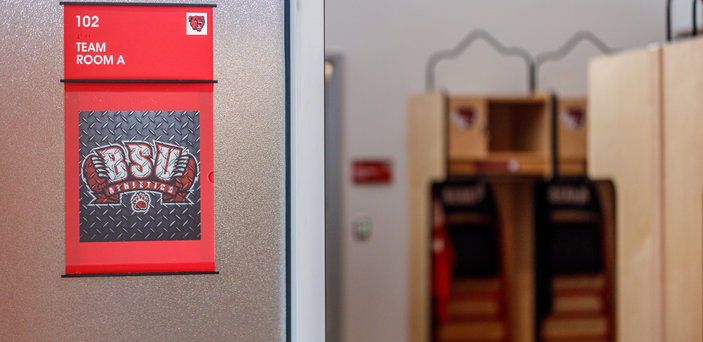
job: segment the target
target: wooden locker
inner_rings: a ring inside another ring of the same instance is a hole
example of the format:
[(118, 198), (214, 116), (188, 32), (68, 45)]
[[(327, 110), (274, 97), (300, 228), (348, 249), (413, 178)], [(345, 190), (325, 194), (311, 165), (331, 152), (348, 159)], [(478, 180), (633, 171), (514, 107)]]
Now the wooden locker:
[[(497, 203), (500, 213), (503, 236), (504, 266), (509, 279), (506, 283), (510, 341), (527, 342), (534, 340), (535, 328), (533, 295), (534, 283), (532, 235), (534, 211), (532, 203), (534, 176), (549, 177), (552, 173), (552, 100), (549, 94), (532, 94), (524, 96), (490, 96), (484, 97), (450, 96), (437, 92), (411, 96), (408, 105), (408, 174), (409, 290), (408, 307), (409, 341), (430, 341), (430, 227), (430, 187), (432, 183), (450, 177), (478, 176), (488, 177), (495, 190)], [(561, 129), (556, 125), (564, 142), (569, 145), (559, 162), (562, 174), (585, 174), (585, 139), (580, 131), (572, 132)], [(559, 102), (559, 108), (584, 107), (586, 101), (575, 99), (566, 99)]]
[(407, 131), (408, 187), (408, 246), (409, 254), (408, 285), (408, 330), (409, 340), (413, 342), (425, 342), (430, 340), (430, 282), (429, 261), (430, 245), (429, 241), (431, 224), (430, 220), (431, 204), (430, 192), (432, 182), (446, 178), (446, 127), (445, 123), (446, 103), (444, 95), (438, 92), (412, 96), (408, 103)]
[(663, 272), (665, 279), (664, 317), (666, 341), (703, 341), (703, 219), (703, 102), (700, 98), (703, 94), (703, 40), (695, 39), (669, 45), (663, 49), (663, 81), (664, 139), (663, 147), (664, 157), (664, 221)]
[[(438, 331), (437, 341), (456, 341), (473, 342), (484, 341), (501, 342), (505, 341), (518, 342), (534, 342), (534, 256), (532, 227), (534, 220), (534, 210), (532, 202), (534, 184), (535, 180), (530, 178), (511, 178), (505, 177), (490, 179), (484, 177), (475, 179), (485, 179), (494, 194), (495, 204), (497, 210), (500, 235), (500, 282), (495, 278), (484, 277), (483, 282), (474, 282), (470, 286), (501, 301), (500, 308), (500, 318), (494, 317), (479, 320), (470, 324), (444, 324)], [(468, 283), (458, 282), (453, 286), (466, 287)], [(482, 298), (472, 304), (486, 304)], [(428, 311), (426, 319), (431, 317)], [(450, 219), (447, 213), (447, 222)], [(410, 340), (416, 340), (414, 336)]]
[(662, 173), (660, 166), (663, 160), (660, 146), (662, 141), (660, 79), (661, 51), (658, 47), (657, 48), (598, 58), (591, 62), (589, 68), (588, 107), (590, 115), (587, 121), (588, 133), (588, 175), (594, 179), (608, 179), (613, 181), (615, 190), (616, 244), (616, 337), (618, 341), (661, 341), (662, 299), (663, 288), (661, 259), (663, 230), (661, 211), (662, 203)]
[(505, 210), (498, 210), (499, 204), (496, 200), (496, 185), (482, 178), (467, 178), (442, 181), (433, 185), (432, 269), (433, 279), (432, 309), (433, 325), (433, 341), (440, 342), (464, 341), (469, 342), (493, 341), (498, 342), (511, 341), (511, 311), (508, 304), (509, 292), (513, 285), (507, 277), (511, 272), (507, 260), (511, 254), (510, 232), (506, 228)]
[(699, 99), (703, 89), (703, 40), (688, 40), (660, 47), (599, 59), (591, 63), (589, 93), (589, 172), (593, 177), (613, 178), (617, 195), (618, 275), (619, 332), (620, 340), (663, 341), (703, 341), (703, 173), (703, 136), (698, 131), (703, 125), (703, 104)]
[[(413, 96), (409, 99), (408, 106), (408, 213), (409, 287), (408, 306), (409, 342), (425, 342), (430, 340), (430, 267), (429, 263), (430, 249), (430, 205), (430, 189), (432, 182), (445, 179), (450, 172), (447, 168), (448, 145), (447, 104), (452, 103), (443, 94), (437, 92)], [(515, 342), (533, 342), (534, 326), (532, 295), (533, 287), (532, 265), (531, 228), (533, 217), (531, 201), (533, 181), (528, 178), (519, 178), (491, 181), (496, 191), (497, 203), (501, 217), (504, 244), (503, 248), (506, 271), (510, 278), (507, 285), (510, 323), (509, 332)], [(520, 101), (500, 97), (497, 102), (504, 105)], [(543, 142), (532, 144), (540, 148), (539, 153), (548, 151)], [(547, 128), (549, 123), (541, 119), (534, 121)], [(540, 164), (539, 174), (544, 174), (545, 167)], [(534, 139), (549, 139), (540, 135)], [(526, 100), (529, 104), (535, 100)]]

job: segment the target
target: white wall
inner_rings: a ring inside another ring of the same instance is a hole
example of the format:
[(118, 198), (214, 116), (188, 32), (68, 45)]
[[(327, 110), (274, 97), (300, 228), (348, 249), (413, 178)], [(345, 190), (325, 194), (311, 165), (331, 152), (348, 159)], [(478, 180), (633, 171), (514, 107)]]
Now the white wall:
[[(452, 47), (471, 29), (484, 28), (505, 44), (522, 46), (533, 54), (557, 48), (576, 31), (583, 29), (591, 30), (613, 48), (633, 48), (665, 39), (665, 1), (645, 0), (531, 0), (434, 0), (326, 0), (326, 49), (328, 53), (340, 53), (344, 58), (342, 77), (343, 152), (342, 265), (341, 329), (344, 342), (402, 341), (406, 339), (407, 258), (406, 223), (405, 117), (407, 95), (424, 91), (424, 66), (429, 55), (436, 50)], [(525, 71), (521, 59), (504, 59), (493, 52), (482, 42), (458, 60), (440, 64), (436, 84), (453, 92), (494, 93), (521, 93), (526, 90)], [(598, 52), (586, 44), (579, 47), (564, 61), (545, 65), (540, 89), (554, 88), (562, 93), (585, 94), (587, 60)], [(350, 180), (351, 160), (361, 157), (390, 157), (394, 162), (395, 178), (390, 186), (354, 186)], [(351, 225), (356, 217), (371, 217), (373, 230), (370, 240), (364, 242), (354, 241)], [(675, 0), (675, 28), (687, 28), (690, 23), (690, 2)]]

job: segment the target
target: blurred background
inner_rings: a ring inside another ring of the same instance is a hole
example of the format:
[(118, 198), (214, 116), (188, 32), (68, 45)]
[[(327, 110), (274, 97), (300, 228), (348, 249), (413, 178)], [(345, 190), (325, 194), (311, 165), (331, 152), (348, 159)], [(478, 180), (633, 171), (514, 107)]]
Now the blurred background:
[[(621, 0), (563, 1), (546, 0), (516, 1), (455, 0), (357, 1), (327, 0), (326, 5), (327, 169), (328, 341), (414, 341), (439, 340), (436, 313), (431, 303), (430, 286), (425, 287), (427, 306), (419, 321), (413, 319), (412, 270), (423, 265), (416, 264), (413, 254), (431, 255), (431, 250), (414, 250), (410, 235), (413, 214), (409, 208), (409, 141), (413, 138), (408, 123), (412, 97), (426, 92), (426, 65), (432, 53), (453, 48), (470, 32), (482, 28), (505, 46), (523, 48), (532, 56), (556, 50), (578, 31), (589, 31), (609, 47), (618, 51), (644, 49), (651, 44), (666, 42), (666, 1)], [(525, 63), (519, 58), (502, 56), (480, 38), (457, 58), (445, 60), (437, 65), (435, 90), (447, 94), (459, 94), (476, 97), (531, 97)], [(604, 54), (591, 44), (578, 44), (562, 59), (544, 64), (537, 76), (537, 91), (586, 99), (588, 92), (588, 64), (590, 59)], [(672, 1), (672, 23), (674, 35), (691, 31), (691, 1)], [(532, 340), (540, 335), (520, 336), (520, 331), (513, 330), (510, 340)], [(614, 339), (614, 327), (601, 339), (581, 339), (577, 341), (604, 341)], [(428, 216), (422, 217), (428, 241), (432, 230)], [(416, 324), (427, 324), (427, 335), (417, 336)], [(465, 334), (452, 340), (472, 341), (470, 332)], [(426, 184), (428, 203), (430, 184)]]

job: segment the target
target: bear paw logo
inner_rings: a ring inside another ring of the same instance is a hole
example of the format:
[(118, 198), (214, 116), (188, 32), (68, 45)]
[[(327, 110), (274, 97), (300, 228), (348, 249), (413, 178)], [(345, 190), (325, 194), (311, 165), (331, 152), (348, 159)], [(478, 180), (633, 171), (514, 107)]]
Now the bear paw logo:
[(205, 24), (205, 20), (204, 16), (189, 16), (188, 18), (191, 28), (196, 31), (201, 32)]
[(131, 198), (131, 207), (134, 212), (145, 212), (149, 210), (150, 204), (150, 197), (146, 192), (140, 191), (135, 193)]

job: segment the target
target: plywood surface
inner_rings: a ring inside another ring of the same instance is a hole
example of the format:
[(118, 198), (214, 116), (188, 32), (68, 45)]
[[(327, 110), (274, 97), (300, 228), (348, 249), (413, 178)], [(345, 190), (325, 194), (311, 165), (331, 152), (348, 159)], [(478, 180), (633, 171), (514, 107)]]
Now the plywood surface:
[[(550, 94), (537, 94), (535, 95), (507, 97), (495, 96), (484, 97), (454, 96), (449, 97), (447, 118), (448, 154), (451, 174), (480, 174), (484, 173), (495, 174), (505, 173), (535, 175), (551, 175), (551, 117)], [(583, 168), (569, 167), (570, 173), (584, 173)], [(582, 158), (568, 160), (570, 166), (574, 162), (583, 165)]]
[(616, 193), (616, 232), (617, 316), (616, 336), (618, 341), (661, 341), (662, 286), (661, 269), (661, 209), (662, 176), (660, 171), (661, 153), (659, 149), (661, 138), (661, 119), (659, 83), (661, 53), (659, 49), (650, 49), (594, 59), (589, 68), (588, 137), (587, 141), (589, 160), (588, 165), (589, 177), (613, 180)]
[(535, 319), (534, 315), (535, 309), (534, 300), (535, 292), (534, 283), (535, 279), (534, 268), (534, 192), (534, 182), (527, 180), (523, 180), (513, 183), (514, 192), (512, 198), (514, 207), (511, 245), (513, 268), (509, 275), (511, 283), (515, 290), (514, 294), (511, 300), (513, 308), (513, 327), (512, 342), (528, 342), (533, 341)]
[(488, 136), (487, 132), (488, 116), (488, 108), (485, 99), (466, 97), (450, 97), (448, 101), (447, 121), (448, 125), (447, 131), (449, 139), (448, 148), (448, 155), (450, 159), (476, 158), (485, 157), (488, 152)]
[(528, 152), (494, 152), (485, 158), (457, 160), (450, 161), (449, 168), (449, 173), (453, 175), (499, 174), (534, 175), (542, 175), (548, 172), (549, 166), (548, 159), (544, 156), (538, 153)]
[(557, 127), (558, 154), (560, 158), (579, 159), (586, 160), (586, 121), (588, 120), (587, 105), (586, 99), (582, 98), (559, 98), (557, 113), (557, 118), (558, 122)]
[(520, 342), (528, 342), (533, 341), (534, 331), (534, 285), (533, 228), (532, 191), (534, 184), (531, 180), (506, 180), (492, 181), (497, 205), (500, 215), (503, 238), (503, 253), (505, 274), (507, 281), (508, 299), (507, 297), (510, 334), (511, 341)]
[(489, 153), (502, 152), (528, 152), (548, 156), (551, 150), (551, 108), (545, 103), (517, 103), (489, 102)]
[(665, 231), (664, 242), (665, 310), (666, 314), (664, 318), (666, 341), (703, 341), (703, 234), (703, 133), (703, 102), (701, 98), (703, 92), (703, 40), (689, 40), (667, 46), (663, 53), (664, 129), (664, 170), (665, 198), (664, 205)]
[(442, 180), (446, 175), (445, 150), (446, 146), (445, 131), (445, 97), (439, 93), (430, 93), (411, 97), (408, 103), (407, 134), (408, 158), (408, 221), (409, 265), (408, 332), (409, 340), (415, 342), (429, 341), (430, 335), (430, 263), (430, 248), (429, 244), (430, 230), (430, 191), (432, 181)]

